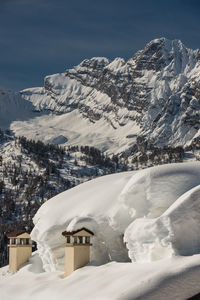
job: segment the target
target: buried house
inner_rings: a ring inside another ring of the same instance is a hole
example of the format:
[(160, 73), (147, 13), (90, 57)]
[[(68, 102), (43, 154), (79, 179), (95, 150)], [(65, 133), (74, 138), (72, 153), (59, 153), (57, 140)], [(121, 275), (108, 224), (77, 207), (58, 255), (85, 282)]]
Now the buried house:
[[(78, 230), (70, 232), (65, 231), (61, 234), (66, 237), (65, 254), (65, 273), (61, 276), (63, 278), (71, 274), (75, 270), (84, 266), (89, 263), (90, 259), (90, 255), (91, 237), (94, 235), (93, 232), (83, 227)], [(16, 230), (6, 235), (9, 240), (8, 246), (9, 250), (9, 268), (11, 272), (15, 273), (19, 270), (20, 266), (28, 261), (32, 254), (32, 249), (33, 245), (29, 233), (23, 230)]]
[(9, 240), (8, 246), (9, 250), (9, 267), (10, 271), (14, 273), (18, 271), (21, 265), (22, 265), (28, 261), (32, 254), (32, 249), (33, 245), (30, 236), (30, 234), (24, 230), (16, 230), (6, 235)]
[(67, 231), (62, 232), (62, 235), (65, 236), (66, 240), (65, 251), (65, 272), (62, 277), (64, 278), (64, 277), (68, 276), (75, 270), (84, 266), (89, 263), (90, 259), (90, 254), (91, 238), (94, 234), (93, 232), (83, 227), (84, 228), (82, 228), (78, 230), (69, 232)]

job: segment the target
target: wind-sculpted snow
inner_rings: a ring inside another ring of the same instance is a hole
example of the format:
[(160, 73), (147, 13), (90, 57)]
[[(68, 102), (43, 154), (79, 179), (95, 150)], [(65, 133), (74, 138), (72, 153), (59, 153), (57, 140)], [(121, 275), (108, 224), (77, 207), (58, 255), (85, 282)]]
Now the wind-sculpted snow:
[(56, 196), (44, 204), (38, 211), (34, 218), (35, 226), (31, 235), (33, 240), (37, 241), (39, 253), (43, 262), (44, 270), (49, 271), (57, 269), (63, 270), (64, 258), (64, 248), (65, 240), (61, 233), (65, 230), (73, 230), (86, 227), (94, 232), (93, 245), (91, 249), (91, 259), (99, 264), (114, 260), (119, 262), (132, 261), (146, 261), (158, 260), (176, 255), (189, 255), (197, 253), (200, 248), (199, 223), (200, 215), (199, 203), (200, 197), (200, 162), (193, 163), (171, 164), (146, 169), (141, 171), (127, 172), (102, 177), (80, 185)]
[(129, 226), (126, 230), (124, 239), (127, 244), (130, 258), (134, 261), (152, 261), (173, 256), (174, 255), (193, 255), (200, 252), (200, 233), (199, 229), (200, 225), (200, 185), (188, 191), (176, 200), (177, 201), (159, 217), (154, 219), (142, 218), (137, 219), (132, 223)]
[[(91, 253), (91, 258), (99, 263), (104, 263), (111, 260), (124, 261), (128, 260), (127, 251), (123, 242), (122, 236), (123, 232), (115, 231), (115, 227), (111, 225), (109, 217), (117, 200), (118, 196), (126, 183), (132, 177), (132, 172), (120, 173), (122, 174), (109, 175), (87, 182), (63, 193), (56, 196), (41, 206), (34, 218), (35, 227), (32, 232), (32, 237), (37, 243), (40, 255), (43, 261), (44, 267), (46, 271), (57, 269), (63, 269), (64, 259), (64, 250), (65, 240), (61, 233), (67, 228), (71, 230), (81, 226), (87, 227), (94, 232), (93, 245)], [(117, 244), (117, 252), (115, 247)]]

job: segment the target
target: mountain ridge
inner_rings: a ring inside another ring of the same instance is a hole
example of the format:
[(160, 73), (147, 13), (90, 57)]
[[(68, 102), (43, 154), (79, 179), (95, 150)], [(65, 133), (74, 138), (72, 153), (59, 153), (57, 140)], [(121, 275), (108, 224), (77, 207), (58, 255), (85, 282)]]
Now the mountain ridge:
[[(84, 60), (78, 65), (62, 73), (46, 76), (44, 80), (44, 87), (26, 89), (17, 94), (25, 101), (32, 105), (31, 110), (37, 112), (38, 116), (37, 123), (40, 127), (40, 131), (32, 129), (36, 123), (33, 115), (28, 121), (20, 120), (11, 123), (10, 128), (18, 135), (24, 135), (30, 138), (43, 140), (43, 135), (39, 133), (53, 126), (55, 130), (50, 133), (50, 139), (58, 137), (60, 122), (65, 123), (65, 128), (71, 128), (72, 120), (81, 124), (82, 131), (78, 127), (70, 133), (61, 128), (68, 144), (86, 144), (97, 145), (101, 150), (116, 153), (122, 153), (133, 147), (136, 142), (136, 137), (143, 137), (145, 141), (157, 147), (172, 146), (181, 146), (185, 147), (191, 144), (194, 139), (200, 137), (200, 81), (199, 77), (200, 67), (200, 49), (194, 50), (186, 48), (180, 40), (169, 40), (165, 38), (151, 40), (144, 49), (137, 52), (127, 61), (119, 57), (111, 61), (103, 57), (96, 57)], [(52, 115), (55, 121), (52, 126), (50, 119), (46, 118), (45, 122), (49, 122), (49, 126), (44, 127), (43, 115)], [(23, 131), (23, 127), (32, 127), (29, 131)], [(98, 132), (92, 136), (91, 131)], [(63, 116), (60, 120), (57, 116)], [(45, 142), (49, 141), (47, 137)]]

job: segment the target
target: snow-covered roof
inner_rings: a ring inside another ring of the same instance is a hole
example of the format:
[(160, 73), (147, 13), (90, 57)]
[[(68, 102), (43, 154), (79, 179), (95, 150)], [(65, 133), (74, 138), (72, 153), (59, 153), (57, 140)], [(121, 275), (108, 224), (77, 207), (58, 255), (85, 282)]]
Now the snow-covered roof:
[[(34, 218), (35, 226), (31, 236), (37, 241), (38, 252), (33, 254), (28, 264), (22, 267), (13, 277), (9, 272), (7, 267), (0, 269), (0, 287), (2, 299), (10, 300), (14, 296), (9, 290), (17, 290), (15, 300), (55, 299), (64, 300), (67, 296), (70, 300), (85, 299), (110, 299), (114, 300), (137, 299), (188, 299), (199, 292), (198, 282), (200, 274), (200, 182), (200, 162), (186, 163), (157, 166), (143, 170), (104, 176), (80, 185), (58, 195), (43, 204)], [(67, 233), (82, 234), (86, 228), (90, 228), (95, 234), (93, 238), (93, 245), (90, 250), (91, 258), (91, 263), (84, 267), (77, 270), (70, 276), (61, 281), (60, 275), (64, 268), (65, 248), (65, 240), (61, 234), (65, 229)], [(124, 232), (124, 242), (121, 236)]]
[[(173, 256), (174, 253), (195, 254), (200, 247), (199, 219), (198, 214), (199, 209), (198, 198), (200, 194), (198, 187), (200, 183), (200, 162), (191, 162), (158, 166), (138, 171), (125, 172), (105, 176), (92, 180), (59, 194), (43, 204), (34, 217), (35, 226), (31, 234), (31, 238), (36, 241), (43, 262), (43, 266), (46, 271), (63, 270), (65, 240), (62, 235), (62, 231), (73, 232), (83, 228), (88, 228), (95, 233), (91, 252), (91, 260), (101, 264), (110, 261), (130, 261), (147, 262)], [(190, 228), (192, 234), (188, 231), (187, 240), (184, 234), (179, 232)], [(187, 197), (181, 205), (180, 198), (184, 193)], [(169, 212), (169, 207), (173, 208), (173, 212)], [(175, 226), (176, 221), (182, 226)], [(180, 205), (175, 209), (175, 203)], [(198, 215), (193, 218), (194, 212)], [(167, 215), (163, 214), (168, 211)], [(124, 244), (125, 240), (127, 249)], [(124, 233), (124, 241), (122, 236)]]

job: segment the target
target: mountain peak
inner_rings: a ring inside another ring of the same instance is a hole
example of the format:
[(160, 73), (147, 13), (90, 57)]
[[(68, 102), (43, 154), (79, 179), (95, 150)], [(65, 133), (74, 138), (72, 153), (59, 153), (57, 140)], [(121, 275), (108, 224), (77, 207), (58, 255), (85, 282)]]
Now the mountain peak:
[(146, 44), (145, 48), (148, 48), (154, 46), (152, 45), (157, 46), (159, 46), (160, 45), (168, 49), (168, 50), (173, 47), (176, 46), (177, 46), (181, 47), (186, 48), (182, 42), (181, 40), (177, 39), (171, 40), (164, 37), (160, 37), (162, 38), (157, 38), (152, 40), (148, 43)]
[(170, 40), (166, 38), (162, 37), (153, 40), (147, 43), (144, 49), (137, 52), (129, 61), (130, 64), (134, 65), (136, 70), (152, 70), (158, 72), (162, 71), (166, 67), (171, 69), (175, 73), (173, 74), (183, 73), (188, 64), (192, 63), (192, 67), (194, 67), (193, 62), (192, 55), (194, 57), (195, 51), (186, 48), (183, 43), (179, 40), (175, 39), (176, 40)]
[(110, 63), (109, 59), (108, 59), (104, 57), (91, 57), (93, 58), (83, 60), (77, 67), (76, 65), (76, 69), (78, 67), (90, 67), (94, 68), (99, 67), (104, 67)]

